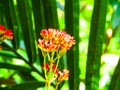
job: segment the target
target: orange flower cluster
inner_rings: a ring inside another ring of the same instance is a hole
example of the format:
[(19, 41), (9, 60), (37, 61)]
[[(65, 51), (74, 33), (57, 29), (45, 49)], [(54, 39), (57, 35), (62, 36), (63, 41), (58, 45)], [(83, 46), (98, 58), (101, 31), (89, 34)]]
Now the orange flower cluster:
[(0, 41), (2, 39), (3, 40), (8, 39), (12, 39), (13, 38), (13, 34), (11, 30), (8, 29), (7, 31), (6, 28), (2, 25), (0, 25)]
[[(69, 76), (69, 71), (65, 69), (62, 72), (59, 69), (56, 70), (57, 67), (56, 67), (56, 64), (54, 64), (52, 65), (52, 73), (54, 73), (55, 72), (55, 74), (54, 74), (54, 78), (57, 78), (57, 80), (58, 82), (61, 82), (68, 79)], [(50, 65), (48, 63), (45, 63), (45, 65), (42, 66), (43, 71), (45, 69), (47, 70), (47, 73), (49, 73), (49, 70), (50, 70)], [(56, 71), (55, 71), (56, 70)]]
[(61, 82), (68, 79), (69, 75), (69, 71), (65, 69), (61, 72), (60, 70), (59, 72), (57, 81), (60, 82)]
[(50, 29), (46, 30), (48, 29), (43, 29), (40, 33), (40, 34), (43, 38), (44, 39), (39, 39), (38, 42), (38, 46), (41, 50), (45, 52), (49, 52), (58, 51), (58, 50), (63, 53), (64, 52), (68, 50), (69, 48), (70, 50), (70, 48), (74, 43), (75, 45), (75, 41), (74, 38), (65, 32), (64, 31), (60, 31), (55, 29)]
[(59, 62), (60, 58), (63, 54), (64, 53), (72, 47), (73, 44), (74, 46), (75, 42), (75, 41), (73, 37), (65, 32), (66, 31), (60, 31), (55, 29), (49, 28), (51, 29), (45, 29), (41, 30), (40, 34), (43, 38), (44, 39), (39, 39), (38, 42), (38, 46), (41, 50), (44, 58), (44, 65), (42, 67), (43, 70), (45, 75), (46, 83), (50, 83), (54, 81), (55, 79), (56, 81), (56, 88), (58, 88), (58, 85), (64, 80), (68, 79), (69, 75), (69, 71), (65, 69), (62, 71), (59, 70), (58, 67)]
[[(13, 38), (13, 34), (11, 30), (8, 29), (8, 30), (2, 25), (0, 25), (0, 44), (5, 40), (8, 39), (12, 39)], [(0, 49), (2, 48), (0, 45)]]

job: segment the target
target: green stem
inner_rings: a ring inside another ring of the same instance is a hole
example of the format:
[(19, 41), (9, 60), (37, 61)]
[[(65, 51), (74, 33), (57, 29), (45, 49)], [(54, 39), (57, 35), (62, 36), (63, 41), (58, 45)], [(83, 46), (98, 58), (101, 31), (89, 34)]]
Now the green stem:
[(45, 88), (46, 86), (46, 90), (50, 90), (50, 82), (48, 81), (46, 81)]
[(47, 76), (46, 65), (45, 67), (46, 63), (46, 55), (44, 55), (44, 68), (45, 66), (44, 70), (45, 78), (47, 81)]
[(50, 81), (52, 78), (53, 73), (52, 72), (52, 68), (53, 64), (54, 63), (50, 62), (50, 65), (49, 76)]
[(55, 52), (54, 50), (51, 54), (51, 60), (53, 60)]
[(54, 75), (55, 75), (59, 62), (60, 58), (57, 59), (56, 67), (54, 71)]
[(60, 53), (57, 52), (57, 56), (54, 60), (54, 62), (59, 59), (60, 59), (60, 57), (64, 54)]
[(59, 85), (58, 81), (56, 84), (55, 90), (57, 90)]
[(49, 53), (47, 53), (48, 58), (49, 62), (51, 59)]

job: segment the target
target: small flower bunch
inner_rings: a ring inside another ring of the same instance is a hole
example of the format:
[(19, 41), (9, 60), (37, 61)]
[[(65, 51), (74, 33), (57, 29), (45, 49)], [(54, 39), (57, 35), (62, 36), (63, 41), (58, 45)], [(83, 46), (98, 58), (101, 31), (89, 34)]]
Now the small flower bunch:
[(44, 57), (44, 62), (42, 68), (44, 72), (45, 75), (46, 85), (48, 88), (47, 90), (49, 89), (50, 84), (54, 81), (56, 81), (56, 90), (57, 90), (59, 84), (63, 81), (67, 79), (68, 79), (69, 73), (69, 71), (65, 69), (62, 71), (61, 72), (58, 68), (59, 61), (62, 55), (68, 50), (75, 44), (75, 41), (73, 37), (65, 32), (66, 31), (61, 31), (54, 29), (51, 28), (47, 30), (48, 29), (45, 29), (41, 30), (40, 35), (44, 38), (42, 39), (38, 39), (38, 47), (41, 49), (43, 57)]
[[(11, 30), (8, 29), (8, 30), (2, 25), (0, 25), (0, 45), (4, 40), (11, 39), (13, 38), (13, 34)], [(2, 46), (0, 46), (0, 49), (2, 49)]]

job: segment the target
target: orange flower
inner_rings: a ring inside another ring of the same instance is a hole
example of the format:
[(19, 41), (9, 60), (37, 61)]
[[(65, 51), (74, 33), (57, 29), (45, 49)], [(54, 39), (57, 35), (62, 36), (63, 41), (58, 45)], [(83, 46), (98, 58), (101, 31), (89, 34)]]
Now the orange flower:
[(5, 38), (8, 39), (12, 39), (13, 38), (13, 34), (11, 30), (6, 30), (4, 34)]
[(11, 30), (6, 30), (6, 28), (2, 25), (0, 25), (0, 35), (1, 37), (0, 38), (3, 38), (4, 36), (4, 39), (12, 39), (13, 38), (13, 34)]
[(46, 64), (43, 64), (42, 69), (44, 70), (45, 68), (48, 72), (50, 68), (50, 67), (48, 63), (44, 63)]
[(0, 25), (0, 36), (4, 33), (6, 29), (5, 28), (3, 25)]
[(2, 25), (0, 25), (0, 30), (4, 30), (3, 31), (7, 29)]
[[(13, 38), (13, 34), (11, 30), (6, 30), (6, 28), (2, 25), (0, 25), (0, 45), (4, 40), (8, 39), (12, 39)], [(0, 46), (0, 50), (2, 47), (3, 46)]]
[(58, 79), (57, 78), (58, 82), (62, 82), (63, 80), (67, 80), (69, 76), (69, 71), (65, 69), (61, 72), (59, 72)]
[(43, 38), (44, 39), (39, 39), (38, 42), (38, 46), (41, 50), (45, 52), (49, 52), (58, 51), (58, 50), (62, 53), (70, 49), (73, 44), (75, 44), (75, 42), (74, 38), (70, 35), (63, 31), (61, 31), (54, 29), (50, 29), (46, 30), (48, 29), (43, 29), (40, 33), (40, 34)]
[[(43, 64), (42, 69), (46, 69), (49, 70), (50, 69), (50, 65), (48, 63), (44, 63), (46, 64)], [(56, 64), (53, 64), (52, 67), (53, 72), (56, 68)]]

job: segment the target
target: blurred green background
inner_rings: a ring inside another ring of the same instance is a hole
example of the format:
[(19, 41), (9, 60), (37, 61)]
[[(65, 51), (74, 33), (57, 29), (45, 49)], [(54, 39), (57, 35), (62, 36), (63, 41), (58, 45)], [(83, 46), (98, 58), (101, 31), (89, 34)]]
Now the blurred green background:
[[(70, 71), (69, 80), (64, 82), (59, 86), (59, 90), (120, 90), (120, 62), (119, 58), (120, 50), (120, 0), (0, 0), (0, 23), (8, 28), (13, 30), (14, 36), (13, 41), (4, 41), (2, 44), (3, 49), (0, 52), (0, 90), (44, 90), (43, 73), (41, 69), (41, 65), (43, 61), (43, 58), (41, 52), (38, 48), (37, 45), (38, 38), (40, 38), (40, 33), (41, 29), (53, 28), (57, 29), (64, 30), (68, 33), (74, 36), (76, 43), (69, 51), (64, 54), (60, 61), (59, 68), (61, 69), (66, 68)], [(54, 88), (54, 82), (52, 86)]]

